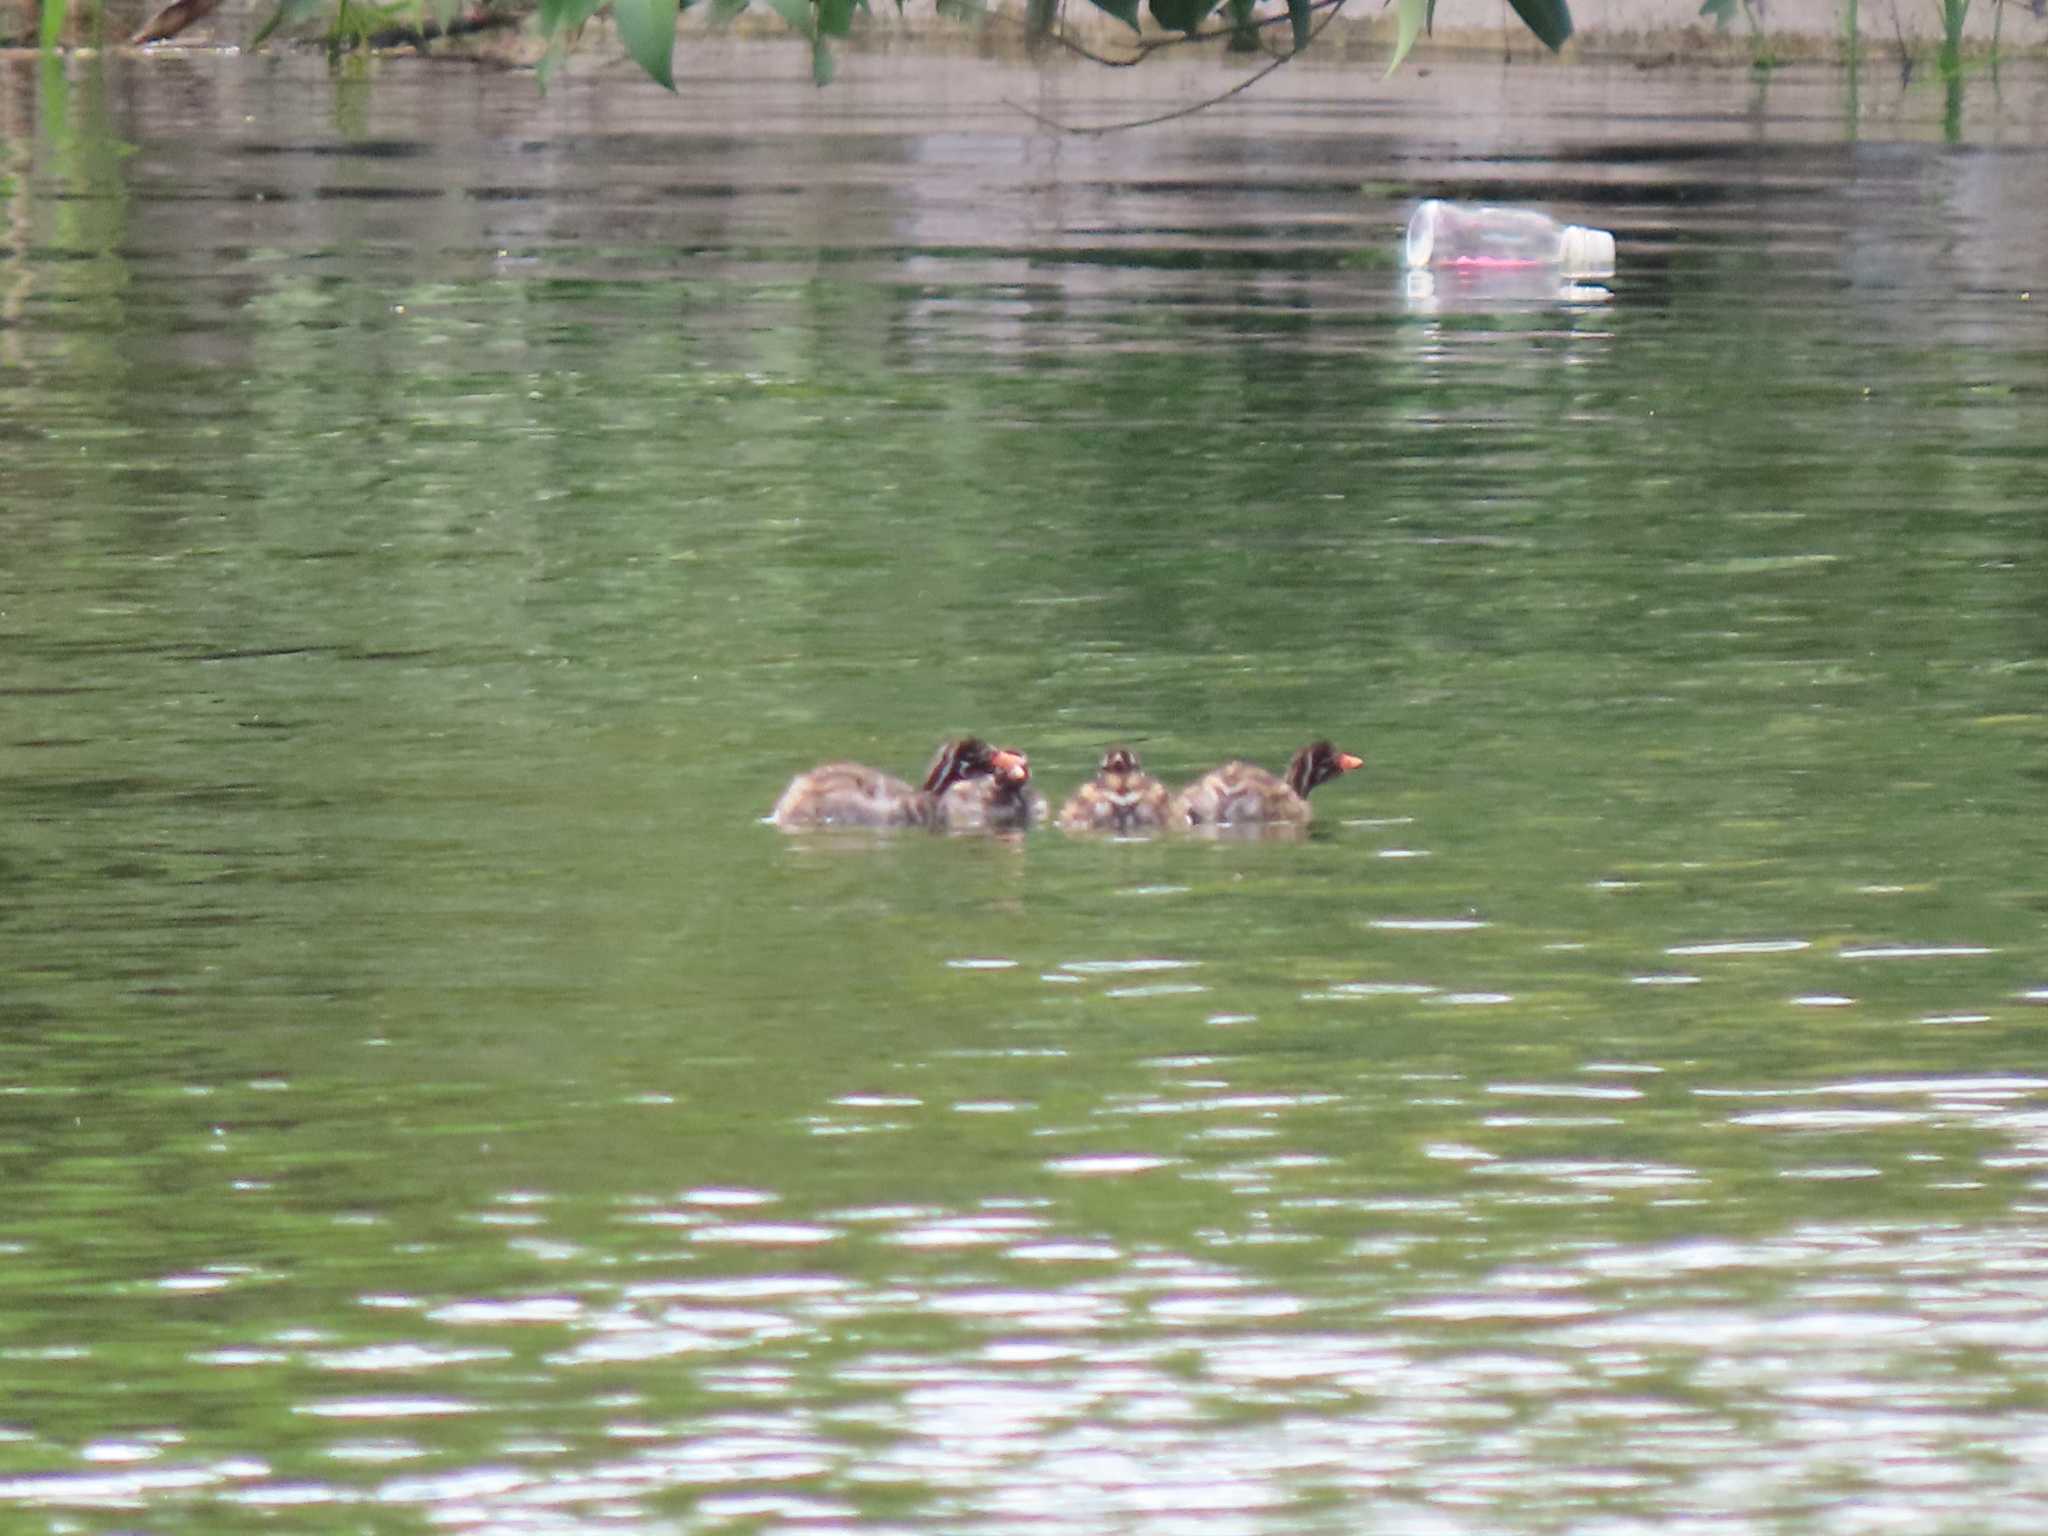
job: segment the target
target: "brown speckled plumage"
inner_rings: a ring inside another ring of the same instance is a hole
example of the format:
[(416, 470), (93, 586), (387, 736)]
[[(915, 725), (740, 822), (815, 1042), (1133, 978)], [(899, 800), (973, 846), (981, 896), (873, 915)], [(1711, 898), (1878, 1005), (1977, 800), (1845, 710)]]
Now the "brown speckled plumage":
[(1105, 752), (1095, 778), (1084, 784), (1066, 801), (1059, 814), (1058, 825), (1068, 832), (1102, 832), (1129, 835), (1161, 831), (1167, 824), (1171, 797), (1162, 783), (1142, 771), (1137, 754), (1119, 745)]
[(784, 831), (829, 827), (878, 827), (929, 826), (940, 819), (939, 806), (943, 795), (962, 783), (985, 779), (998, 771), (1000, 752), (976, 738), (964, 738), (943, 743), (932, 761), (922, 787), (916, 788), (868, 766), (850, 762), (827, 763), (794, 778), (774, 807), (770, 819)]
[(1304, 825), (1312, 818), (1307, 796), (1316, 786), (1362, 765), (1362, 760), (1323, 739), (1296, 752), (1284, 778), (1240, 759), (1228, 762), (1191, 783), (1174, 798), (1170, 817), (1180, 826)]
[(937, 808), (938, 823), (949, 830), (1021, 830), (1045, 820), (1047, 803), (1031, 783), (1028, 756), (1014, 748), (994, 748), (990, 773), (955, 782), (940, 795)]

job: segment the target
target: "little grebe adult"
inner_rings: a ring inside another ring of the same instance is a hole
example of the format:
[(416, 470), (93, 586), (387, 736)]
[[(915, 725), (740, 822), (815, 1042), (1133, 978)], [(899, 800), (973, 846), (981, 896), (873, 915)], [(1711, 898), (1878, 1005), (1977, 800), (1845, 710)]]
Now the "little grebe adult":
[(1126, 747), (1113, 746), (1103, 755), (1096, 776), (1076, 790), (1059, 812), (1058, 825), (1067, 832), (1107, 832), (1126, 835), (1160, 831), (1167, 825), (1171, 797), (1162, 783), (1142, 771), (1137, 755)]
[(1021, 830), (1046, 820), (1047, 802), (1032, 784), (1027, 754), (1012, 748), (992, 748), (992, 767), (989, 773), (962, 778), (939, 794), (936, 817), (938, 824), (949, 830)]
[(949, 740), (940, 746), (919, 789), (865, 765), (849, 762), (828, 763), (795, 777), (777, 802), (769, 819), (785, 831), (832, 827), (930, 826), (940, 820), (940, 802), (947, 792), (965, 782), (984, 780), (997, 773), (1001, 764), (1022, 754), (1007, 754), (974, 737)]
[(1340, 751), (1327, 739), (1306, 746), (1293, 755), (1284, 779), (1242, 760), (1232, 760), (1191, 783), (1173, 799), (1171, 821), (1181, 826), (1280, 825), (1302, 826), (1312, 818), (1307, 796), (1320, 784), (1363, 765), (1360, 757)]

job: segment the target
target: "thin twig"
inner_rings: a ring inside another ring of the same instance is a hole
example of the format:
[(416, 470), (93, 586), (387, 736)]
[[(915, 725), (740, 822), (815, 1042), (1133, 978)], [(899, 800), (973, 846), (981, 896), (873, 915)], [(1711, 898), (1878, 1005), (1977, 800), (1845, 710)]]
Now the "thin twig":
[[(1161, 37), (1143, 38), (1131, 43), (1131, 57), (1116, 58), (1098, 54), (1063, 33), (1046, 33), (1049, 40), (1082, 58), (1106, 67), (1123, 68), (1133, 66), (1160, 49), (1224, 39), (1235, 35), (1240, 29), (1234, 23), (1222, 27)], [(1291, 24), (1291, 15), (1282, 14), (1253, 19), (1250, 30), (1259, 31)], [(1311, 0), (1310, 12), (1333, 11), (1347, 0)]]
[[(1255, 73), (1213, 97), (1151, 117), (1097, 125), (1073, 125), (1064, 123), (1009, 98), (1003, 98), (1004, 104), (1037, 122), (1058, 132), (1076, 135), (1095, 135), (1151, 126), (1188, 116), (1220, 104), (1251, 88), (1306, 50), (1315, 41), (1342, 10), (1348, 0), (1317, 0), (1318, 9), (1327, 5), (1327, 13), (1300, 48), (1277, 56)], [(1096, 60), (1114, 67), (1128, 67), (1142, 61), (1146, 54), (1142, 52), (1128, 61)], [(1226, 30), (1204, 35), (1210, 38), (1230, 35)], [(1097, 57), (1069, 44), (1087, 57)]]

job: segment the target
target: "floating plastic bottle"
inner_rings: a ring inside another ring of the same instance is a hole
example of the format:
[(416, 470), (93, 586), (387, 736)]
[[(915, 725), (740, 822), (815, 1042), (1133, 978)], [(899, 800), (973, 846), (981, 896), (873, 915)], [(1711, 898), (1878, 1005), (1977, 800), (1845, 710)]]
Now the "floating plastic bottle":
[(1537, 210), (1453, 202), (1432, 198), (1419, 204), (1409, 222), (1406, 238), (1406, 263), (1410, 268), (1513, 269), (1549, 268), (1566, 277), (1604, 277), (1614, 272), (1615, 242), (1611, 231), (1564, 224)]

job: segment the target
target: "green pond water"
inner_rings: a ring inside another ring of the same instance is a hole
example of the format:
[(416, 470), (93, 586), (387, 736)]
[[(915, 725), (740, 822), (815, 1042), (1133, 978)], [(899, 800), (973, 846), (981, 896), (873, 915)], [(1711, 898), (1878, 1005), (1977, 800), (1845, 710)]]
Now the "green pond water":
[[(2048, 522), (2048, 180), (2034, 80), (1974, 89), (1961, 145), (1944, 146), (1938, 92), (1583, 69), (1291, 70), (1226, 110), (1132, 135), (1062, 138), (1018, 111), (1104, 122), (1210, 92), (1209, 64), (1130, 79), (973, 61), (856, 56), (817, 94), (800, 50), (730, 47), (670, 99), (599, 62), (537, 101), (529, 79), (395, 60), (358, 79), (293, 56), (0, 65), (0, 1530), (35, 1531), (1136, 1533), (1140, 1536), (2005, 1533), (2048, 1529)], [(794, 771), (843, 756), (911, 775), (955, 731), (1019, 744), (1056, 798), (1121, 739), (1168, 781), (1331, 735), (1367, 765), (1317, 793), (1314, 832), (1298, 842), (782, 836), (760, 819)], [(1392, 263), (1406, 206), (1432, 193), (1532, 200), (1618, 232), (1620, 273), (1592, 294), (1411, 293)]]

